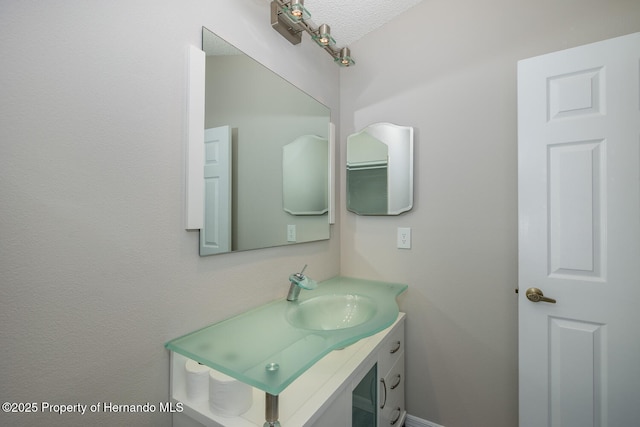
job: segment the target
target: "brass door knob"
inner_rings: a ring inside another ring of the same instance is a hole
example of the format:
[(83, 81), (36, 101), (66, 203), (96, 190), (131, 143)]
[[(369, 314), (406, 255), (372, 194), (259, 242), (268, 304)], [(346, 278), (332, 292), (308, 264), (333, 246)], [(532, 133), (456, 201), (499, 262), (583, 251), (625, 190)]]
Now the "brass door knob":
[(546, 297), (545, 298), (543, 293), (540, 289), (532, 287), (533, 288), (528, 288), (526, 291), (526, 298), (533, 302), (541, 302), (556, 303), (556, 300), (551, 298)]

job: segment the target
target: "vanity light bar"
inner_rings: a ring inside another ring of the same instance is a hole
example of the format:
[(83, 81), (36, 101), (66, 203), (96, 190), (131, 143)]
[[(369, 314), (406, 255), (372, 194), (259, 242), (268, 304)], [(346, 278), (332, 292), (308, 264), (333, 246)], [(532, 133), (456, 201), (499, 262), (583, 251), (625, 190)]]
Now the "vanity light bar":
[(290, 42), (295, 45), (300, 43), (302, 39), (301, 36), (302, 32), (308, 33), (315, 42), (334, 58), (334, 62), (340, 66), (347, 67), (355, 65), (355, 62), (351, 56), (349, 47), (335, 48), (335, 39), (331, 36), (329, 24), (322, 24), (319, 28), (314, 27), (309, 20), (311, 16), (308, 10), (304, 8), (304, 0), (273, 0), (271, 3), (271, 26)]

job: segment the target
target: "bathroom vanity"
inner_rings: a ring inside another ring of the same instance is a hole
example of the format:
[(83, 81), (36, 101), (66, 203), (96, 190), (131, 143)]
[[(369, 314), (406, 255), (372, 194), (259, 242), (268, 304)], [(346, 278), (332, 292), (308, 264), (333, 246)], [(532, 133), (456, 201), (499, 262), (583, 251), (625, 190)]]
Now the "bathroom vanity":
[[(275, 301), (214, 325), (168, 342), (166, 346), (171, 352), (171, 400), (183, 408), (183, 412), (174, 414), (174, 425), (190, 426), (197, 425), (237, 427), (251, 427), (276, 424), (265, 423), (265, 417), (270, 421), (274, 403), (276, 419), (283, 426), (401, 426), (405, 416), (404, 403), (404, 313), (399, 313), (396, 299), (407, 287), (402, 285), (339, 277), (320, 283), (316, 291), (303, 291), (298, 302)], [(248, 408), (230, 416), (217, 410), (212, 398), (187, 398), (188, 376), (185, 366), (189, 361), (195, 361), (251, 387), (252, 402)]]

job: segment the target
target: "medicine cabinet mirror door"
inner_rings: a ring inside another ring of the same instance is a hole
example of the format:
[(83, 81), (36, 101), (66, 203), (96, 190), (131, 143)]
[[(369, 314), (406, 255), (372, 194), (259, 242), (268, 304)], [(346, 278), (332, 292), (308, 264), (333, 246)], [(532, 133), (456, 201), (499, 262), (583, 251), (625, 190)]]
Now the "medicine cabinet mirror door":
[[(206, 53), (205, 80), (205, 126), (207, 138), (205, 145), (205, 193), (204, 226), (200, 232), (200, 256), (330, 239), (330, 228), (328, 210), (328, 180), (330, 109), (210, 31), (203, 27), (203, 49)], [(217, 178), (229, 176), (228, 184)], [(218, 136), (223, 130), (225, 137)]]
[(368, 126), (360, 132), (350, 135), (347, 139), (347, 163), (346, 167), (347, 197), (347, 209), (359, 215), (398, 215), (413, 208), (413, 128), (387, 123), (376, 123)]

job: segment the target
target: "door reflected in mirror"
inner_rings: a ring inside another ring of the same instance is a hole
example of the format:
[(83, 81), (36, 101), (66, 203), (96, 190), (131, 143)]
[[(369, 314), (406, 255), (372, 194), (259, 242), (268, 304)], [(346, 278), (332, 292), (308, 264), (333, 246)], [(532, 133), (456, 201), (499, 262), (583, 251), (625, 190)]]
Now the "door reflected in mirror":
[(386, 123), (377, 123), (368, 126), (360, 132), (350, 135), (347, 139), (347, 170), (346, 174), (347, 188), (347, 209), (359, 215), (398, 215), (413, 208), (413, 128)]
[[(205, 113), (205, 224), (200, 233), (200, 256), (209, 255), (329, 239), (330, 235), (329, 217), (327, 212), (328, 198), (328, 145), (330, 112), (328, 108), (278, 75), (243, 53), (207, 29), (203, 27), (203, 49), (206, 53)], [(285, 147), (301, 138), (315, 141), (296, 153)], [(284, 165), (290, 156), (308, 167), (303, 171), (295, 165)], [(299, 184), (308, 183), (303, 190)]]

